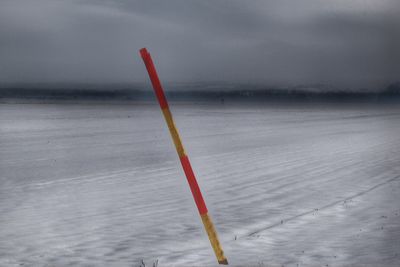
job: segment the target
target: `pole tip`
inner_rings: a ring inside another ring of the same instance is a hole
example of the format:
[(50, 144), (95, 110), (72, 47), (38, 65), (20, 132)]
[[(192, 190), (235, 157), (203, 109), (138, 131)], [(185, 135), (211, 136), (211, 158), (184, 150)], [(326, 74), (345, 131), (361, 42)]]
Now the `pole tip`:
[(141, 48), (139, 51), (142, 58), (144, 58), (148, 56), (149, 54), (146, 48)]
[(228, 265), (228, 262), (226, 258), (217, 262), (220, 264), (223, 265)]

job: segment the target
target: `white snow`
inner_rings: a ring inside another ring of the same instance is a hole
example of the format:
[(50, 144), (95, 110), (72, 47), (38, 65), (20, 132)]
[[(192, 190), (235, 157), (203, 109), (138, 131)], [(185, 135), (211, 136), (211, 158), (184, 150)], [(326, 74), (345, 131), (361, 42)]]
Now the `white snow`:
[[(227, 104), (171, 103), (172, 111), (230, 264), (234, 266), (328, 266), (399, 266), (400, 260), (400, 106), (371, 104), (247, 104)], [(0, 104), (0, 266), (138, 266), (143, 258), (148, 267), (158, 258), (160, 266), (216, 266), (216, 260), (203, 228), (162, 115), (156, 103), (119, 104)]]

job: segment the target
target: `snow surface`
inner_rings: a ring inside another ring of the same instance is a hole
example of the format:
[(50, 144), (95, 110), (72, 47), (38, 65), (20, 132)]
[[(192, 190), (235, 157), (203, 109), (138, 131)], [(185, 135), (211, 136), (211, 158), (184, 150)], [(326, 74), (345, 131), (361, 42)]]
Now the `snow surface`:
[[(204, 104), (172, 103), (172, 111), (230, 264), (234, 266), (400, 266), (400, 107), (393, 105), (269, 104)], [(142, 258), (148, 267), (158, 258), (159, 266), (216, 266), (216, 260), (202, 226), (162, 115), (156, 103), (115, 104), (0, 104), (0, 266), (139, 266)]]

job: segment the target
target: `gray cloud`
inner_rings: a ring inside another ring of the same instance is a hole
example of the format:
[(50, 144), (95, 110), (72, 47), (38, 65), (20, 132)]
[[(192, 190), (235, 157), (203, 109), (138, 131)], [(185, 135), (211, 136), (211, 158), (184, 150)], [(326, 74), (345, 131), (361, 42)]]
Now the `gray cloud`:
[(228, 81), (288, 85), (310, 83), (320, 83), (360, 87), (371, 87), (399, 80), (400, 58), (400, 23), (397, 0), (357, 0), (351, 1), (339, 0), (327, 1), (307, 0), (295, 1), (283, 0), (279, 1), (211, 0), (194, 1), (186, 0), (152, 1), (104, 0), (1, 0), (0, 5), (0, 82), (141, 82), (147, 79), (138, 51), (142, 47), (148, 47), (156, 62), (161, 78), (166, 81)]

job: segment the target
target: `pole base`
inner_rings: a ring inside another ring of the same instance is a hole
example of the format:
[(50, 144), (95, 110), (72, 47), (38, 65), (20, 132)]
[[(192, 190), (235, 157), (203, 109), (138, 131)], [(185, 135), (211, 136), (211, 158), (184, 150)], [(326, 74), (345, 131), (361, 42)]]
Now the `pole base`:
[(219, 264), (224, 265), (228, 265), (228, 263), (227, 259), (222, 259), (224, 260), (218, 261)]
[(206, 212), (205, 214), (201, 214), (201, 218), (203, 222), (203, 224), (207, 233), (211, 244), (213, 248), (219, 264), (227, 265), (228, 263), (221, 246), (215, 229), (210, 216)]

